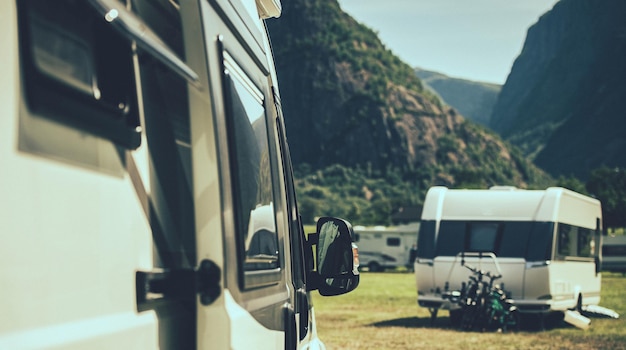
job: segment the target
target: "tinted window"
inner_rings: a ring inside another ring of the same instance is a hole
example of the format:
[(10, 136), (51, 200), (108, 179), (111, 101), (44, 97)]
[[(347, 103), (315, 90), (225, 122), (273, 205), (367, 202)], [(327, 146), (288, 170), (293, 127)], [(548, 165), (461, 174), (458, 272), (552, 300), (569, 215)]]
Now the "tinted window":
[(438, 256), (454, 256), (462, 251), (466, 250), (465, 247), (466, 222), (462, 221), (441, 221), (440, 226), (439, 233), (437, 237), (436, 251)]
[(584, 228), (579, 228), (578, 233), (578, 238), (577, 255), (581, 257), (594, 257), (595, 248), (594, 231)]
[[(432, 256), (454, 256), (464, 251), (469, 252), (493, 252), (499, 257), (514, 257), (525, 258), (530, 261), (543, 260), (549, 260), (552, 247), (552, 224), (537, 222), (516, 222), (510, 221), (492, 222), (441, 221), (439, 232), (437, 236), (436, 251)], [(422, 224), (418, 243), (418, 256), (423, 257), (419, 252), (428, 252), (428, 245), (430, 237), (434, 235), (435, 223), (430, 221), (427, 225)], [(419, 244), (426, 244), (426, 247), (421, 248)]]
[(572, 257), (586, 257), (590, 258), (595, 256), (595, 231), (585, 228), (559, 223), (558, 228), (557, 254), (559, 258)]
[(528, 244), (526, 245), (527, 249), (526, 257), (528, 261), (534, 261), (551, 260), (552, 256), (554, 223), (550, 222), (533, 222)]
[[(537, 223), (531, 222), (505, 222), (502, 226), (503, 231), (500, 244), (499, 245), (499, 255), (505, 257), (527, 257), (528, 243), (533, 229)], [(545, 232), (542, 234), (552, 237), (551, 232)], [(537, 244), (535, 241), (533, 245)]]
[(626, 256), (626, 245), (603, 245), (602, 250), (602, 254), (606, 256)]
[(436, 221), (423, 221), (420, 223), (420, 227), (418, 235), (417, 252), (417, 256), (421, 258), (428, 259), (434, 258), (435, 254), (435, 231)]
[(234, 152), (231, 162), (233, 172), (234, 202), (238, 243), (245, 270), (273, 269), (279, 266), (277, 237), (273, 202), (272, 181), (269, 154), (268, 131), (262, 93), (233, 61), (227, 58), (225, 62), (225, 78), (227, 98), (227, 116), (229, 143)]
[(569, 256), (576, 256), (576, 246), (577, 228), (569, 225), (563, 224), (559, 224), (558, 229), (557, 251), (558, 255), (562, 257)]
[(498, 224), (494, 223), (473, 223), (469, 225), (468, 240), (469, 238), (468, 247), (468, 251), (481, 252), (496, 252), (496, 241), (498, 234)]
[(399, 246), (401, 245), (401, 241), (400, 238), (399, 238), (389, 237), (391, 238), (387, 238), (387, 246)]

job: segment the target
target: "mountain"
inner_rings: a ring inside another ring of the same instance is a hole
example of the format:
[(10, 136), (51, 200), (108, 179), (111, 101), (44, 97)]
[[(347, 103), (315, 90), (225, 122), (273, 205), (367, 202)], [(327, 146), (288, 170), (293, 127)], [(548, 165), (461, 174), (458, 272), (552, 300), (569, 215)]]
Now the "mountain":
[(426, 88), (430, 89), (444, 101), (444, 103), (454, 108), (465, 117), (482, 125), (488, 126), (492, 111), (501, 88), (501, 85), (483, 82), (474, 81), (450, 77), (441, 73), (415, 68), (416, 75), (420, 78)]
[[(283, 13), (280, 18), (267, 21), (276, 63), (286, 127), (293, 161), (297, 172), (299, 197), (307, 209), (303, 216), (326, 214), (332, 209), (362, 224), (374, 219), (368, 213), (383, 211), (388, 216), (403, 207), (422, 203), (425, 191), (432, 185), (445, 185), (453, 187), (483, 187), (496, 184), (516, 185), (522, 187), (537, 186), (550, 178), (524, 158), (518, 150), (511, 148), (496, 134), (464, 118), (453, 109), (443, 105), (435, 95), (427, 91), (411, 67), (399, 59), (383, 45), (375, 33), (342, 11), (336, 0), (291, 0), (283, 3)], [(347, 208), (334, 208), (338, 203), (346, 203)]]
[(555, 176), (572, 175), (582, 179), (587, 178), (591, 170), (601, 166), (620, 167), (626, 166), (626, 65), (626, 0), (561, 0), (533, 26), (529, 28), (523, 50), (516, 60), (494, 107), (490, 126), (508, 141), (517, 146), (539, 166)]

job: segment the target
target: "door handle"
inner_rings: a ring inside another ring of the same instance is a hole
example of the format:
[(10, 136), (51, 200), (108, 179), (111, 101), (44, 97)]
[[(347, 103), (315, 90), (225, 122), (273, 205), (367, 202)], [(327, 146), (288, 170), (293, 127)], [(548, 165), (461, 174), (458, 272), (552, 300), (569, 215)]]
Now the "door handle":
[(195, 269), (188, 268), (166, 269), (158, 271), (136, 271), (136, 298), (138, 311), (143, 311), (155, 308), (159, 304), (170, 301), (193, 300), (198, 294), (203, 305), (209, 305), (215, 301), (221, 292), (221, 271), (217, 265), (209, 260), (206, 259), (201, 261), (199, 267)]

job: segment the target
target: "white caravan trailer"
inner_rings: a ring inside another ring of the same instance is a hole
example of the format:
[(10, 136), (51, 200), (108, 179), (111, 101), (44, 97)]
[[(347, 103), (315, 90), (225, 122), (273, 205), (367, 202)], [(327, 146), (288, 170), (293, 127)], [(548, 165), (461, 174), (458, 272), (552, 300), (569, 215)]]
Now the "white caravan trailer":
[(511, 187), (494, 187), (488, 190), (453, 190), (442, 187), (432, 187), (428, 192), (425, 200), (418, 240), (418, 254), (415, 265), (419, 305), (430, 309), (434, 314), (440, 308), (446, 309), (452, 307), (441, 298), (445, 290), (459, 290), (470, 274), (469, 270), (462, 266), (461, 262), (504, 276), (498, 282), (502, 283), (521, 312), (547, 312), (557, 310), (561, 311), (599, 303), (601, 283), (600, 266), (601, 227), (602, 219), (600, 201), (563, 188), (552, 187), (545, 190), (522, 190)]
[[(324, 348), (317, 337), (310, 293), (314, 289), (327, 296), (354, 290), (358, 282), (350, 224), (340, 219), (322, 218), (318, 223), (318, 233), (306, 237), (299, 219), (279, 95), (270, 48), (263, 18), (278, 16), (282, 10), (278, 0), (0, 0), (0, 127), (0, 349), (243, 349)], [(317, 261), (326, 261), (323, 273), (314, 270), (312, 252), (316, 240), (331, 248), (318, 253)]]
[(377, 226), (373, 227), (355, 226), (354, 229), (356, 242), (359, 248), (359, 256), (360, 266), (365, 267), (371, 272), (381, 271), (387, 268), (406, 267), (413, 268), (413, 261), (410, 261), (415, 258), (415, 252), (417, 240), (417, 233), (419, 229), (419, 223), (390, 227)]

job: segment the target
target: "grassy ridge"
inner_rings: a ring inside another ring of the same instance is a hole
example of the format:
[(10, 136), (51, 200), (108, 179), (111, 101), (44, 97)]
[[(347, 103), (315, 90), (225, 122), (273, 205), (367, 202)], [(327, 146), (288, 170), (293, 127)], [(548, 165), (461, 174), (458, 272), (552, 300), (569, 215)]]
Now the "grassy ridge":
[[(360, 286), (354, 291), (346, 295), (333, 297), (323, 297), (315, 292), (313, 300), (317, 319), (318, 334), (329, 350), (338, 349), (522, 349), (626, 349), (626, 323), (624, 316), (617, 320), (611, 319), (593, 318), (590, 328), (584, 331), (562, 323), (552, 329), (544, 331), (526, 331), (502, 334), (498, 333), (463, 332), (450, 328), (447, 311), (441, 311), (434, 325), (430, 324), (428, 311), (417, 306), (415, 279), (413, 273), (362, 273)], [(601, 305), (614, 310), (622, 316), (626, 313), (626, 278), (618, 274), (603, 273), (603, 280)]]

